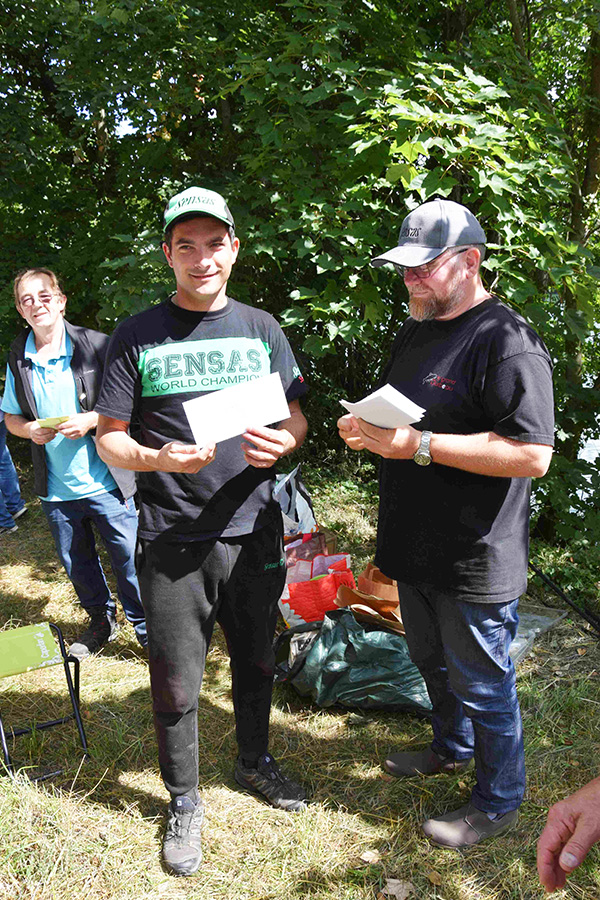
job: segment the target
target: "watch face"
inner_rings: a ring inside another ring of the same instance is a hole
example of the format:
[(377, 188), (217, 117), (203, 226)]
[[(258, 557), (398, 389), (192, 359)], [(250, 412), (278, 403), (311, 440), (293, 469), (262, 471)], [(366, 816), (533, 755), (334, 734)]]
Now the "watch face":
[(431, 456), (427, 454), (417, 452), (413, 458), (416, 463), (421, 466), (428, 466), (431, 462)]

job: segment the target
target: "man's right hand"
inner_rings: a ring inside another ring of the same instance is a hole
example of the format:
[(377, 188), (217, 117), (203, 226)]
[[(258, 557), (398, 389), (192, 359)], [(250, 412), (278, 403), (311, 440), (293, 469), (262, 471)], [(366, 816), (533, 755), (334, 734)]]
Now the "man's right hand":
[(582, 863), (592, 845), (600, 840), (600, 776), (587, 784), (577, 792), (551, 807), (545, 827), (539, 839), (537, 847), (537, 864), (540, 881), (548, 893), (565, 886), (567, 876)]
[(30, 440), (39, 445), (43, 445), (51, 441), (56, 437), (57, 433), (55, 429), (42, 427), (35, 421), (30, 422), (28, 427)]
[(162, 447), (156, 459), (156, 467), (158, 471), (193, 474), (197, 473), (214, 459), (216, 454), (216, 444), (211, 444), (201, 447), (173, 442), (169, 442)]

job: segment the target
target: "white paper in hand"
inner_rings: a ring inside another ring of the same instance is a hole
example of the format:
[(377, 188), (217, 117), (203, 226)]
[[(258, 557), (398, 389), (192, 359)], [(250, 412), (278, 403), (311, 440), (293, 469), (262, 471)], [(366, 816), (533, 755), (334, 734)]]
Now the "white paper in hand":
[(356, 417), (376, 426), (384, 428), (396, 428), (412, 424), (421, 420), (426, 410), (413, 402), (390, 384), (385, 385), (359, 402), (353, 403), (344, 400), (340, 401), (343, 406)]
[(251, 427), (260, 427), (277, 423), (290, 417), (290, 413), (279, 372), (264, 377), (220, 390), (186, 401), (182, 404), (197, 445), (202, 446), (223, 441), (241, 434)]

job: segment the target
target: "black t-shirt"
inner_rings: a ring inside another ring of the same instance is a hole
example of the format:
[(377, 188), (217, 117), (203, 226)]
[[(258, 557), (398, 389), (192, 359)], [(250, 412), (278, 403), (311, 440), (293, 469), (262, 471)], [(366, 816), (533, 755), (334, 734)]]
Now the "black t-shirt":
[[(479, 475), (435, 463), (422, 468), (410, 460), (383, 460), (380, 466), (380, 502), (376, 562), (385, 574), (407, 583), (420, 583), (458, 594), (473, 602), (506, 602), (516, 599), (525, 590), (527, 573), (530, 479)], [(396, 337), (390, 361), (383, 374), (381, 384), (390, 383), (427, 411), (415, 428), (436, 433), (468, 434), (490, 432), (518, 441), (554, 445), (553, 428), (552, 362), (542, 341), (521, 316), (492, 297), (453, 320), (418, 322), (409, 317)]]
[[(199, 395), (279, 372), (288, 402), (300, 398), (307, 390), (284, 333), (271, 315), (228, 298), (225, 308), (204, 313), (185, 310), (170, 300), (130, 318), (116, 328), (109, 346), (102, 388), (95, 410), (101, 414), (131, 423), (131, 434), (143, 445), (159, 450), (168, 441), (195, 443), (181, 402)], [(138, 486), (141, 505), (139, 535), (145, 539), (190, 540), (240, 536), (261, 529), (279, 515), (279, 507), (272, 497), (274, 470), (249, 467), (243, 457), (241, 436), (219, 443), (215, 459), (197, 474), (139, 472)]]

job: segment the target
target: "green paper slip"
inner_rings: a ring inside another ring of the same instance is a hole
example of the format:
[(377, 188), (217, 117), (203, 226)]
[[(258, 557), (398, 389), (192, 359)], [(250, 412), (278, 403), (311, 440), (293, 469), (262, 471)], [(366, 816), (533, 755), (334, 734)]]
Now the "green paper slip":
[(38, 425), (43, 428), (51, 428), (56, 430), (60, 424), (68, 420), (71, 416), (65, 415), (63, 416), (48, 417), (43, 419), (35, 419)]

